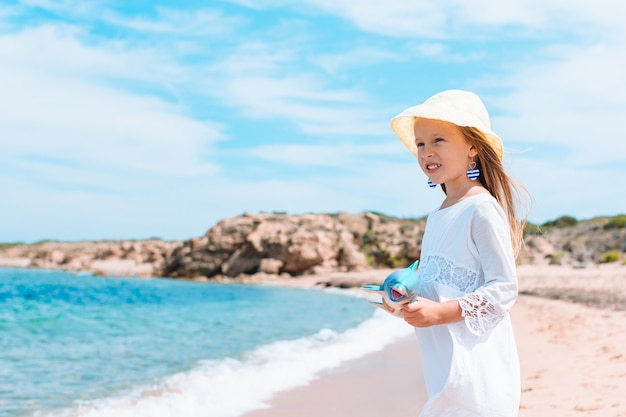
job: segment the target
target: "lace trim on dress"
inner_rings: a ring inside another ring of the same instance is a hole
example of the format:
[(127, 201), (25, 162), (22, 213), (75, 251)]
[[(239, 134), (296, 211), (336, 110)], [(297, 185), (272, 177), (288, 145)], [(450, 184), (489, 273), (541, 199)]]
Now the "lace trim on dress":
[(474, 293), (470, 293), (458, 299), (466, 325), (471, 332), (476, 335), (481, 335), (494, 326), (506, 316), (503, 313), (499, 312), (491, 302), (480, 294)]
[(473, 334), (481, 335), (504, 318), (504, 314), (496, 309), (496, 307), (486, 298), (482, 295), (474, 292), (485, 280), (475, 272), (463, 267), (456, 266), (449, 260), (443, 257), (437, 256), (429, 256), (424, 265), (420, 266), (419, 270), (424, 283), (435, 281), (457, 289), (466, 295), (458, 299), (466, 325)]
[(473, 291), (479, 286), (479, 275), (472, 271), (463, 267), (454, 266), (452, 262), (443, 257), (437, 256), (429, 256), (424, 265), (420, 265), (419, 270), (424, 282), (436, 281), (446, 285), (457, 289), (463, 293), (468, 293)]

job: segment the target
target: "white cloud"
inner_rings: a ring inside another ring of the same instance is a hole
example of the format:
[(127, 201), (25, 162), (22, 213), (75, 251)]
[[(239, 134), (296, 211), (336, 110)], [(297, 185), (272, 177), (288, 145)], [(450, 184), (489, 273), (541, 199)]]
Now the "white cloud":
[(581, 0), (570, 1), (560, 0), (548, 2), (537, 0), (528, 1), (506, 0), (495, 3), (489, 0), (484, 0), (469, 2), (462, 0), (446, 0), (435, 2), (409, 2), (402, 0), (389, 0), (385, 2), (374, 0), (365, 0), (357, 2), (349, 0), (307, 0), (307, 3), (350, 21), (358, 27), (368, 32), (397, 37), (419, 37), (427, 39), (452, 39), (461, 36), (465, 39), (479, 39), (487, 31), (506, 28), (513, 33), (517, 30), (522, 31), (528, 36), (538, 36), (537, 30), (544, 30), (550, 33), (567, 28), (581, 32), (581, 24), (595, 23), (598, 27), (587, 27), (583, 30), (596, 31), (608, 23), (612, 25), (620, 24), (626, 5), (608, 0), (593, 2)]
[(219, 97), (223, 103), (240, 110), (245, 117), (258, 118), (281, 119), (296, 124), (304, 133), (321, 135), (334, 134), (376, 134), (381, 132), (380, 124), (374, 122), (380, 115), (378, 109), (372, 110), (369, 104), (372, 100), (360, 90), (350, 90), (343, 85), (339, 88), (327, 85), (324, 78), (298, 66), (298, 54), (294, 51), (284, 50), (280, 52), (273, 51), (272, 46), (257, 42), (243, 45), (227, 58), (212, 67), (211, 71), (217, 78), (206, 82), (203, 88), (204, 93)]
[(223, 96), (233, 105), (241, 109), (246, 116), (254, 118), (268, 118), (283, 119), (295, 124), (305, 133), (314, 135), (345, 134), (359, 134), (368, 135), (381, 133), (380, 125), (374, 122), (376, 113), (364, 105), (362, 110), (357, 109), (358, 104), (367, 100), (359, 99), (360, 92), (343, 91), (322, 87), (314, 77), (287, 77), (281, 78), (236, 76), (224, 84)]
[(122, 78), (140, 78), (135, 71), (139, 66), (134, 58), (126, 60), (131, 54), (117, 54), (83, 46), (66, 31), (61, 36), (51, 27), (36, 30), (0, 37), (0, 55), (5, 63), (0, 69), (0, 117), (2, 153), (0, 158), (15, 168), (38, 174), (43, 181), (125, 190), (129, 187), (135, 188), (161, 177), (207, 176), (218, 172), (219, 166), (205, 160), (212, 142), (223, 137), (218, 126), (186, 117), (180, 105), (169, 103), (157, 97), (125, 91), (103, 80), (103, 73)]
[(432, 190), (427, 185), (427, 178), (420, 169), (413, 156), (401, 149), (399, 144), (400, 154), (406, 158), (399, 158), (394, 162), (387, 162), (381, 158), (370, 160), (366, 163), (348, 165), (346, 174), (331, 176), (325, 175), (323, 168), (315, 175), (303, 179), (292, 179), (286, 176), (263, 180), (236, 181), (228, 178), (219, 178), (208, 187), (206, 196), (213, 201), (218, 200), (223, 204), (210, 204), (217, 210), (210, 213), (216, 216), (215, 220), (240, 214), (246, 210), (251, 212), (266, 211), (285, 211), (289, 213), (316, 213), (344, 211), (355, 213), (365, 210), (376, 210), (387, 214), (408, 217), (420, 217), (434, 209), (442, 202), (443, 194), (439, 188)]
[(17, 6), (1, 5), (0, 3), (0, 29), (4, 24), (4, 20), (19, 15), (19, 9)]
[[(141, 239), (155, 236), (165, 239), (185, 239), (202, 234), (224, 215), (242, 214), (236, 211), (215, 211), (210, 201), (210, 193), (217, 191), (209, 187), (205, 189), (194, 183), (162, 184), (153, 184), (161, 189), (157, 192), (148, 192), (142, 187), (121, 193), (96, 192), (70, 187), (63, 189), (50, 187), (45, 182), (25, 184), (8, 177), (0, 176), (0, 188), (3, 194), (11, 197), (3, 200), (2, 212), (11, 220), (1, 222), (1, 241), (23, 241), (30, 242), (45, 239), (80, 240), (118, 239)], [(125, 181), (132, 182), (132, 178), (127, 176)]]
[(118, 81), (131, 81), (158, 84), (165, 84), (183, 71), (181, 66), (165, 57), (157, 50), (148, 47), (131, 49), (121, 42), (112, 41), (97, 45), (88, 45), (80, 39), (86, 37), (83, 30), (78, 27), (65, 24), (47, 24), (0, 37), (0, 55), (9, 58), (4, 66), (12, 67), (63, 79), (80, 80), (100, 83)]
[(99, 2), (87, 2), (79, 0), (20, 0), (20, 3), (27, 6), (36, 7), (56, 12), (61, 12), (74, 15), (81, 14), (88, 14), (92, 13), (99, 8)]
[(371, 47), (365, 47), (361, 46), (353, 49), (339, 53), (322, 53), (310, 58), (314, 63), (322, 68), (329, 73), (334, 74), (361, 67), (360, 68), (384, 62), (401, 61), (405, 59), (402, 55), (397, 52), (392, 52), (383, 48)]
[(559, 159), (559, 163), (569, 163), (574, 166), (602, 164), (626, 160), (626, 142), (615, 126), (626, 113), (626, 82), (623, 76), (623, 69), (626, 65), (626, 41), (613, 44), (593, 45), (586, 47), (564, 48), (553, 53), (554, 60), (533, 63), (512, 73), (506, 81), (512, 92), (498, 99), (498, 107), (505, 112), (504, 116), (494, 118), (494, 126), (501, 127), (502, 135), (520, 143), (527, 143), (540, 149), (542, 145), (560, 146), (569, 150), (573, 154)]
[(105, 13), (104, 20), (115, 25), (128, 28), (139, 32), (163, 35), (170, 35), (186, 37), (197, 37), (209, 35), (219, 35), (228, 36), (242, 23), (242, 19), (233, 17), (227, 16), (215, 10), (206, 9), (202, 10), (180, 11), (172, 8), (156, 6), (157, 15), (153, 19), (132, 17), (134, 18), (129, 18), (119, 14), (111, 12)]
[[(530, 213), (532, 221), (541, 222), (567, 214), (582, 218), (623, 213), (626, 206), (626, 196), (621, 189), (626, 180), (626, 142), (622, 133), (621, 122), (626, 111), (626, 82), (622, 74), (626, 61), (626, 43), (624, 37), (614, 37), (611, 42), (604, 41), (573, 46), (547, 48), (539, 54), (550, 59), (524, 62), (504, 78), (499, 78), (495, 83), (511, 92), (491, 101), (499, 115), (492, 120), (494, 128), (506, 141), (513, 142), (515, 148), (529, 151), (510, 155), (514, 175), (525, 184), (535, 197), (535, 204)], [(608, 32), (617, 33), (608, 27)]]
[(586, 219), (602, 215), (615, 215), (626, 212), (626, 195), (622, 190), (622, 185), (626, 177), (623, 170), (613, 168), (599, 169), (582, 169), (566, 163), (561, 163), (559, 159), (544, 161), (520, 155), (510, 159), (510, 166), (511, 175), (527, 187), (534, 197), (534, 202), (530, 212), (530, 220), (539, 223), (565, 215), (572, 215), (580, 219)]
[(432, 38), (439, 38), (446, 37), (445, 30), (445, 24), (447, 20), (446, 11), (439, 7), (439, 3), (429, 2), (409, 2), (401, 0), (390, 0), (383, 2), (372, 0), (367, 0), (356, 2), (348, 0), (308, 0), (308, 3), (316, 6), (326, 11), (348, 19), (361, 29), (375, 33), (394, 36), (422, 36)]
[(248, 153), (264, 160), (296, 166), (314, 166), (346, 168), (353, 172), (358, 165), (369, 164), (368, 160), (384, 157), (396, 157), (399, 153), (400, 147), (390, 139), (388, 142), (380, 144), (341, 143), (333, 145), (278, 144), (268, 145), (260, 145), (252, 149)]

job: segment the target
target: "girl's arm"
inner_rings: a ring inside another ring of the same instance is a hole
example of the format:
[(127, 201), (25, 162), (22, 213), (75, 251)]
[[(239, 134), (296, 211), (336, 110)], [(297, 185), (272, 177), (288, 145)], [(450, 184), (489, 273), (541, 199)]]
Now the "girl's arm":
[(477, 335), (482, 335), (499, 323), (502, 319), (506, 317), (516, 301), (518, 292), (517, 274), (509, 227), (506, 217), (500, 206), (495, 203), (482, 205), (478, 207), (470, 226), (471, 247), (474, 255), (480, 262), (485, 283), (472, 292), (458, 299), (465, 323), (470, 331)]

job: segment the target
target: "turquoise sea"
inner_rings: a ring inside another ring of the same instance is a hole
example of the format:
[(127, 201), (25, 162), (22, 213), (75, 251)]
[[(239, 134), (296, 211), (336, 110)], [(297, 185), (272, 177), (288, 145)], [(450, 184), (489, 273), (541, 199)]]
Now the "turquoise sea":
[(27, 416), (132, 416), (137, 417), (183, 416), (236, 417), (250, 410), (263, 407), (275, 392), (306, 384), (324, 370), (379, 349), (407, 334), (403, 322), (376, 309), (351, 291), (302, 289), (260, 285), (202, 283), (169, 279), (107, 278), (50, 270), (0, 268), (0, 417)]

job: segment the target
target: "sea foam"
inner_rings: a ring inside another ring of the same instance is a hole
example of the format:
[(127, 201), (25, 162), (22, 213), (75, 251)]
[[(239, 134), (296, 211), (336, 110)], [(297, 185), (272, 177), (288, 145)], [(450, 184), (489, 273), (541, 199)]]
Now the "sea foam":
[(382, 349), (387, 345), (412, 334), (411, 328), (404, 321), (377, 309), (372, 317), (356, 327), (340, 333), (324, 329), (309, 337), (286, 341), (280, 341), (259, 347), (245, 354), (239, 359), (227, 358), (216, 360), (201, 361), (189, 371), (172, 375), (151, 386), (138, 387), (120, 396), (75, 404), (73, 408), (37, 415), (48, 417), (181, 417), (236, 417), (252, 410), (268, 407), (270, 398), (278, 392), (305, 385), (320, 376), (322, 372), (333, 368), (348, 360), (357, 358)]

